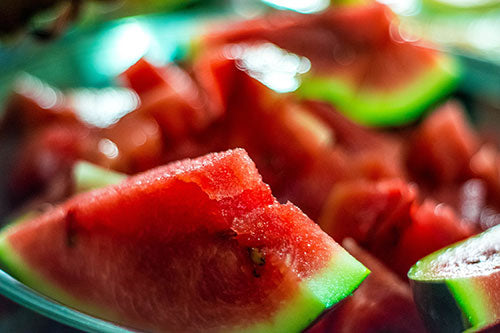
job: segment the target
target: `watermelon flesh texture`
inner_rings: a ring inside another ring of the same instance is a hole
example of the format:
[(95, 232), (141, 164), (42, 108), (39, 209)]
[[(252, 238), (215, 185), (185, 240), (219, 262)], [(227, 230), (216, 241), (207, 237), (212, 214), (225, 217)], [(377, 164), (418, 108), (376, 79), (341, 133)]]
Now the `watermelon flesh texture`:
[(455, 182), (464, 181), (472, 176), (469, 164), (472, 157), (478, 150), (480, 140), (478, 136), (471, 128), (465, 116), (465, 110), (459, 105), (453, 102), (449, 102), (427, 117), (419, 128), (415, 132), (411, 141), (408, 161), (408, 165), (413, 174), (420, 178), (425, 179), (431, 184), (437, 185), (440, 184), (449, 185)]
[(378, 181), (354, 180), (340, 182), (334, 186), (325, 204), (319, 220), (320, 226), (336, 240), (340, 242), (347, 237), (352, 237), (402, 277), (405, 278), (408, 270), (417, 260), (443, 247), (468, 237), (474, 234), (475, 229), (457, 217), (451, 208), (443, 204), (439, 205), (429, 199), (423, 203), (418, 203), (418, 188), (399, 179), (387, 179)]
[(21, 281), (62, 302), (92, 314), (142, 329), (158, 331), (300, 331), (324, 311), (351, 293), (368, 273), (367, 269), (349, 255), (292, 204), (280, 205), (273, 198), (268, 187), (261, 180), (253, 164), (244, 151), (236, 150), (171, 164), (131, 178), (118, 185), (82, 194), (38, 218), (6, 229), (1, 236), (1, 259)]
[(500, 272), (499, 268), (500, 256), (499, 242), (500, 236), (500, 227), (496, 226), (476, 236), (443, 249), (420, 260), (408, 273), (416, 300), (423, 317), (431, 331), (447, 332), (453, 329), (462, 331), (471, 327), (471, 331), (479, 331), (483, 328), (495, 330), (491, 326), (497, 324), (500, 319)]
[[(345, 114), (359, 122), (372, 125), (397, 125), (415, 119), (431, 104), (454, 88), (457, 79), (458, 67), (454, 60), (437, 51), (422, 47), (414, 42), (409, 42), (397, 34), (398, 26), (394, 16), (386, 6), (373, 3), (369, 5), (330, 9), (321, 14), (309, 15), (282, 13), (244, 22), (240, 22), (217, 29), (203, 37), (198, 43), (200, 49), (231, 43), (252, 43), (266, 41), (273, 43), (284, 49), (308, 58), (312, 65), (310, 74), (304, 76), (302, 84), (298, 91), (299, 96), (330, 102)], [(358, 29), (351, 29), (354, 23)]]
[(418, 333), (426, 331), (415, 304), (408, 283), (403, 281), (386, 267), (382, 263), (359, 246), (354, 240), (347, 238), (342, 242), (342, 246), (371, 270), (371, 274), (354, 294), (339, 305), (337, 310), (326, 315), (317, 326), (312, 329), (307, 333), (346, 333), (355, 332), (374, 333), (378, 332), (397, 333)]
[(161, 67), (156, 67), (144, 59), (140, 60), (120, 75), (125, 84), (137, 92), (141, 99), (142, 105), (137, 112), (153, 117), (158, 123), (164, 136), (170, 140), (177, 141), (205, 129), (211, 122), (219, 116), (220, 109), (216, 110), (209, 107), (202, 92), (186, 71), (172, 64)]
[(408, 141), (408, 151), (406, 162), (409, 172), (409, 178), (419, 184), (423, 197), (431, 197), (439, 202), (443, 202), (453, 207), (466, 220), (478, 230), (485, 230), (499, 223), (500, 221), (496, 216), (500, 210), (499, 201), (500, 196), (499, 165), (498, 150), (497, 146), (481, 137), (479, 133), (470, 126), (464, 109), (455, 102), (448, 102), (426, 118), (423, 122), (412, 134)]

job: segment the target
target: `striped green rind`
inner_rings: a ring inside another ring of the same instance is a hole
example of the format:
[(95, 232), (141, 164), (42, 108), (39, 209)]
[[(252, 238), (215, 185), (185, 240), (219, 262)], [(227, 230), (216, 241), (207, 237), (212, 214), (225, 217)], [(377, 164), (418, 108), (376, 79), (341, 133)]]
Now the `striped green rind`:
[(455, 58), (442, 55), (438, 59), (435, 65), (409, 82), (394, 89), (394, 91), (382, 92), (358, 89), (351, 83), (340, 78), (330, 77), (324, 77), (312, 74), (303, 78), (303, 82), (297, 91), (298, 96), (309, 99), (317, 99), (329, 102), (350, 118), (364, 125), (377, 126), (395, 126), (407, 123), (415, 120), (430, 106), (455, 89), (459, 81), (460, 75), (460, 65)]
[[(247, 333), (263, 333), (300, 332), (307, 327), (319, 316), (324, 312), (354, 292), (354, 291), (370, 273), (370, 271), (344, 250), (340, 248), (330, 261), (327, 266), (313, 276), (301, 282), (297, 292), (290, 301), (286, 302), (269, 321), (238, 329), (235, 331)], [(235, 332), (234, 328), (226, 332)]]

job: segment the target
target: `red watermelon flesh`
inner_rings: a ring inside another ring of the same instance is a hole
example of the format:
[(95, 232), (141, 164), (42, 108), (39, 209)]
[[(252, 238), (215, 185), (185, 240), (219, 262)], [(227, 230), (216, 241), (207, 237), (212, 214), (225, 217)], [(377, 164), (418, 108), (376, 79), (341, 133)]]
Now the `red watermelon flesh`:
[(121, 75), (126, 84), (137, 92), (141, 98), (142, 104), (138, 112), (154, 117), (160, 126), (165, 138), (178, 140), (206, 128), (219, 114), (207, 105), (200, 89), (189, 75), (182, 69), (172, 64), (161, 67), (154, 66), (144, 59), (140, 59), (137, 63), (133, 65)]
[(444, 247), (464, 239), (474, 234), (476, 230), (459, 219), (451, 207), (441, 204), (437, 204), (430, 200), (426, 200), (422, 205), (412, 207), (411, 216), (411, 223), (407, 229), (402, 233), (395, 251), (385, 258), (387, 262), (391, 263), (391, 267), (397, 272), (405, 276), (410, 267), (423, 257)]
[(353, 240), (348, 238), (343, 241), (342, 245), (354, 256), (370, 269), (372, 273), (352, 296), (345, 300), (336, 311), (328, 314), (317, 327), (307, 333), (375, 333), (379, 332), (392, 333), (420, 333), (426, 331), (416, 308), (409, 285), (403, 281), (386, 267), (378, 260), (359, 246)]
[[(191, 160), (180, 161), (133, 177), (121, 184), (80, 195), (36, 219), (7, 229), (2, 238), (2, 258), (9, 264), (9, 252), (19, 258), (22, 266), (10, 265), (13, 272), (23, 272), (22, 265), (26, 265), (31, 273), (47, 283), (62, 290), (60, 300), (88, 312), (142, 329), (158, 331), (210, 331), (251, 329), (270, 321), (262, 327), (279, 331), (280, 327), (273, 327), (273, 321), (303, 289), (304, 284), (314, 280), (332, 262), (336, 265), (341, 264), (343, 250), (292, 204), (280, 205), (273, 198), (268, 187), (262, 182), (252, 162), (243, 150), (235, 150)], [(314, 302), (297, 312), (300, 321), (281, 318), (282, 324), (295, 330), (306, 327), (317, 315)], [(330, 306), (352, 291), (338, 293), (343, 287), (313, 284), (321, 293), (330, 288)], [(366, 276), (366, 271), (360, 266), (341, 278), (353, 280)], [(32, 278), (20, 274), (19, 279), (33, 282)], [(43, 290), (50, 295), (51, 288)]]
[(424, 121), (416, 131), (410, 143), (410, 151), (408, 155), (408, 167), (419, 179), (427, 179), (432, 184), (447, 184), (462, 181), (472, 176), (469, 164), (473, 155), (479, 148), (479, 139), (477, 134), (472, 130), (465, 117), (464, 111), (458, 103), (450, 102), (441, 107), (428, 117)]
[(154, 89), (159, 88), (168, 83), (168, 78), (165, 72), (161, 69), (155, 66), (142, 57), (137, 62), (122, 73), (119, 78), (128, 86), (136, 92), (139, 96), (143, 96)]
[(319, 221), (320, 226), (336, 240), (341, 241), (347, 237), (352, 237), (359, 243), (369, 247), (374, 247), (381, 243), (386, 250), (390, 243), (387, 238), (391, 238), (394, 228), (399, 233), (409, 225), (410, 221), (409, 213), (411, 205), (415, 202), (417, 193), (415, 188), (398, 179), (393, 179), (375, 182), (366, 180), (355, 180), (340, 182), (334, 186), (324, 206), (322, 215)]
[[(356, 83), (362, 80), (363, 74), (369, 64), (371, 51), (389, 40), (388, 29), (390, 22), (386, 17), (388, 11), (386, 7), (379, 5), (363, 8), (330, 10), (321, 14), (309, 15), (304, 15), (292, 13), (280, 13), (231, 25), (226, 24), (221, 28), (203, 37), (201, 41), (202, 47), (211, 47), (231, 43), (268, 41), (294, 53), (308, 57), (312, 62), (314, 70), (331, 72), (342, 75)], [(360, 21), (365, 23), (361, 26), (367, 30), (352, 29), (352, 23)]]
[(405, 278), (408, 270), (418, 259), (437, 250), (474, 234), (478, 230), (457, 216), (451, 207), (428, 200), (421, 204), (417, 201), (418, 195), (418, 188), (399, 179), (375, 181), (362, 180), (348, 180), (335, 184), (325, 203), (318, 222), (323, 229), (339, 242), (348, 237), (352, 237), (374, 255), (383, 261), (386, 265)]
[(327, 104), (315, 102), (299, 102), (289, 96), (277, 94), (243, 72), (245, 68), (238, 64), (238, 60), (229, 59), (225, 48), (205, 52), (198, 58), (194, 66), (198, 80), (213, 91), (214, 104), (226, 105), (226, 113), (223, 119), (223, 129), (214, 135), (224, 137), (229, 147), (244, 147), (256, 163), (266, 182), (270, 184), (280, 201), (290, 200), (296, 204), (315, 220), (318, 216), (323, 203), (332, 187), (337, 181), (359, 177), (373, 179), (405, 176), (402, 144), (393, 138), (362, 127), (348, 120)]
[(355, 177), (360, 177), (374, 180), (386, 178), (394, 178), (399, 177), (406, 179), (406, 169), (404, 163), (404, 143), (400, 138), (394, 137), (388, 133), (378, 132), (358, 124), (348, 119), (330, 105), (321, 102), (307, 101), (306, 104), (309, 108), (310, 112), (321, 119), (332, 130), (335, 140), (335, 147), (341, 149), (349, 156), (350, 168)]
[(199, 86), (205, 92), (210, 107), (218, 111), (217, 113), (221, 115), (225, 113), (228, 106), (230, 96), (235, 88), (235, 81), (238, 74), (234, 63), (234, 59), (229, 59), (223, 51), (223, 48), (218, 48), (209, 52), (204, 52), (198, 56), (193, 65), (193, 70), (195, 78)]
[[(163, 151), (163, 138), (158, 124), (154, 118), (136, 112), (132, 112), (122, 118), (115, 124), (101, 131), (102, 140), (100, 150), (106, 152), (105, 157), (97, 162), (100, 165), (118, 171), (129, 173), (135, 173), (147, 170), (161, 164), (161, 158)], [(113, 143), (117, 147), (114, 151)], [(106, 145), (112, 145), (108, 148)]]
[(9, 131), (16, 135), (22, 134), (26, 134), (43, 126), (56, 123), (75, 124), (79, 123), (76, 113), (65, 103), (62, 92), (35, 77), (25, 74), (17, 79), (12, 92), (8, 100), (4, 115), (2, 117), (2, 130)]
[(297, 102), (290, 96), (283, 96), (274, 92), (242, 71), (238, 70), (234, 75), (233, 82), (235, 89), (229, 93), (227, 112), (224, 121), (224, 134), (227, 138), (227, 144), (233, 147), (242, 147), (246, 149), (257, 165), (265, 180), (279, 196), (282, 189), (299, 176), (318, 158), (327, 151), (332, 143), (332, 134), (328, 126), (318, 117), (311, 113), (308, 107)]
[(486, 185), (489, 202), (495, 205), (497, 209), (500, 209), (498, 205), (500, 201), (500, 155), (496, 146), (486, 143), (480, 147), (480, 148), (472, 157), (470, 163), (471, 170), (475, 176), (480, 178)]
[[(97, 146), (98, 138), (93, 131), (78, 124), (74, 125), (52, 124), (34, 131), (21, 142), (17, 156), (14, 156), (14, 162), (9, 179), (9, 192), (11, 199), (15, 202), (33, 197), (33, 195), (44, 193), (48, 190), (58, 192), (54, 194), (57, 200), (66, 195), (69, 189), (67, 188), (68, 182), (60, 181), (69, 177), (71, 167), (76, 160), (84, 158), (94, 161), (98, 159)], [(59, 188), (53, 184), (59, 184), (63, 187)], [(96, 158), (91, 159), (92, 155)]]

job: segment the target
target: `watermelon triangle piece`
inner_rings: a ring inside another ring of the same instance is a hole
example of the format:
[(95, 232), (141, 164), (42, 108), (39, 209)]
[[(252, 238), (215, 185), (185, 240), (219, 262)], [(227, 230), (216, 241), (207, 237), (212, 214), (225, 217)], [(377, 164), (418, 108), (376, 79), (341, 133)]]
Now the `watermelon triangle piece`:
[(253, 163), (244, 150), (238, 149), (220, 153), (215, 153), (197, 159), (180, 161), (130, 178), (115, 185), (81, 194), (37, 218), (7, 227), (0, 235), (0, 262), (22, 282), (62, 303), (93, 315), (143, 330), (180, 332), (223, 331), (264, 332), (290, 332), (303, 330), (322, 313), (353, 292), (370, 271), (347, 253), (296, 207), (289, 203), (281, 206), (273, 197), (268, 186), (263, 183)]

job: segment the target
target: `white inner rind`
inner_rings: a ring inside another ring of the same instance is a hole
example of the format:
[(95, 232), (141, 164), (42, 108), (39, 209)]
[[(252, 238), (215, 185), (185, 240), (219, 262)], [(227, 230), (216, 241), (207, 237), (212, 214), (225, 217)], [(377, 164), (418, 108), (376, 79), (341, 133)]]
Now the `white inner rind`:
[(434, 253), (419, 261), (409, 272), (409, 278), (416, 280), (436, 280), (453, 279), (482, 276), (491, 274), (500, 271), (500, 225), (488, 230), (481, 234)]

